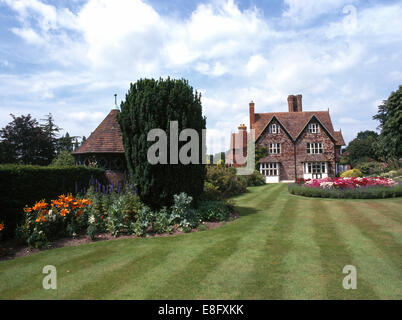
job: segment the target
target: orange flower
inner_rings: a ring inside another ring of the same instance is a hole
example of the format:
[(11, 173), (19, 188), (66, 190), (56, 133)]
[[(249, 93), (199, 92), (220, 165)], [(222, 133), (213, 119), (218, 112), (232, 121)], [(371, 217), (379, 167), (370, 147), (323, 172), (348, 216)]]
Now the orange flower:
[(27, 213), (31, 212), (32, 210), (33, 209), (29, 207), (25, 207), (23, 210)]
[(49, 203), (44, 202), (44, 200), (40, 200), (42, 201), (36, 202), (36, 204), (31, 208), (34, 210), (41, 210), (47, 208), (48, 204)]
[(82, 199), (81, 202), (83, 205), (90, 205), (93, 203), (88, 199)]
[(4, 224), (0, 223), (0, 230), (1, 232), (4, 228)]
[(70, 211), (66, 209), (62, 209), (60, 212), (60, 214), (63, 216), (67, 216), (65, 215), (70, 213)]
[(60, 208), (63, 204), (63, 202), (59, 200), (52, 200), (52, 205), (54, 205)]
[(46, 220), (42, 214), (40, 214), (36, 220), (34, 221), (38, 223), (39, 222), (45, 222)]

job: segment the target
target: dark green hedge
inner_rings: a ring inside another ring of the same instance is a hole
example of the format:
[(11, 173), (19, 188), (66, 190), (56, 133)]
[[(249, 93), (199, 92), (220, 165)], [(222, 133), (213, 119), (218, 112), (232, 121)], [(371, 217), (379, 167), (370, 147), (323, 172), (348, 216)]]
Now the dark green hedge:
[(21, 165), (0, 165), (0, 221), (4, 222), (6, 226), (5, 231), (6, 235), (13, 235), (16, 225), (20, 222), (23, 215), (23, 207), (26, 205), (31, 206), (37, 201), (41, 199), (51, 200), (64, 193), (75, 193), (83, 191), (89, 184), (89, 180), (93, 177), (103, 183), (106, 182), (105, 171), (102, 169), (80, 166), (66, 167), (54, 167)]
[(353, 189), (324, 189), (312, 187), (303, 186), (298, 184), (288, 184), (288, 190), (291, 194), (304, 196), (309, 197), (331, 198), (350, 199), (377, 199), (381, 198), (402, 197), (402, 184), (394, 187), (365, 187)]

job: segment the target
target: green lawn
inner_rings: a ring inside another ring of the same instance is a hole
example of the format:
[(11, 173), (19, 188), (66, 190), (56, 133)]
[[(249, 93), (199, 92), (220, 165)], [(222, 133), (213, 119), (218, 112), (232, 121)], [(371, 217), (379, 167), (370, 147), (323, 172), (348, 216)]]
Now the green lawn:
[[(195, 299), (402, 299), (402, 199), (366, 200), (345, 200), (306, 198), (288, 195), (286, 184), (278, 184), (251, 188), (248, 192), (235, 199), (241, 218), (218, 229), (163, 238), (125, 239), (99, 242), (73, 247), (60, 248), (13, 260), (0, 262), (0, 298), (7, 299)], [(57, 266), (58, 278), (58, 290), (42, 290), (42, 268), (46, 265)], [(357, 269), (357, 290), (346, 290), (341, 286), (344, 275), (341, 271), (345, 265), (354, 265)]]

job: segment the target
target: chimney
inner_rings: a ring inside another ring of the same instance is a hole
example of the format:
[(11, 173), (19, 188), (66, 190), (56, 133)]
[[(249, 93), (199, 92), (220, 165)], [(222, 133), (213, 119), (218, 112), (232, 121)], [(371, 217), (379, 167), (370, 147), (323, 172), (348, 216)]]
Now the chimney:
[(287, 99), (288, 103), (288, 111), (291, 112), (295, 112), (297, 108), (296, 99), (297, 98), (293, 95), (289, 95)]
[(302, 96), (303, 95), (299, 94), (296, 96), (297, 110), (298, 112), (302, 112)]
[(254, 107), (254, 103), (252, 100), (249, 104), (249, 113), (250, 125), (250, 129), (254, 129), (255, 117)]
[(242, 153), (243, 157), (246, 157), (247, 155), (247, 126), (246, 128), (245, 124), (240, 124), (238, 128), (239, 133), (238, 134), (238, 138), (239, 140), (235, 142), (236, 149), (242, 147)]

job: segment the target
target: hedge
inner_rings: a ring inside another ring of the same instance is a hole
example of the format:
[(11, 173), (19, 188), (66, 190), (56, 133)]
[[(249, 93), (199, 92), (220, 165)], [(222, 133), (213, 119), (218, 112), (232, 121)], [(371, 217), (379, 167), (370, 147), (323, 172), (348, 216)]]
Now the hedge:
[(347, 199), (376, 199), (383, 198), (402, 197), (402, 185), (398, 185), (393, 187), (364, 187), (352, 189), (324, 189), (313, 187), (304, 186), (297, 184), (289, 184), (288, 189), (289, 193), (296, 195), (304, 196), (309, 197), (332, 198)]
[(49, 200), (54, 199), (61, 194), (72, 193), (76, 193), (81, 191), (88, 186), (91, 176), (103, 183), (106, 182), (105, 172), (104, 169), (84, 167), (84, 166), (59, 167), (20, 165), (13, 165), (0, 165), (0, 202), (1, 206), (0, 215), (0, 222), (5, 222), (5, 234), (9, 236), (14, 234), (16, 226), (21, 220), (23, 216), (23, 207), (26, 205), (32, 205), (37, 201), (43, 199)]

